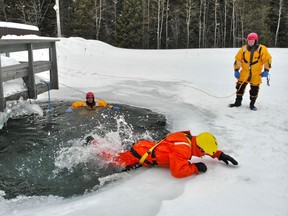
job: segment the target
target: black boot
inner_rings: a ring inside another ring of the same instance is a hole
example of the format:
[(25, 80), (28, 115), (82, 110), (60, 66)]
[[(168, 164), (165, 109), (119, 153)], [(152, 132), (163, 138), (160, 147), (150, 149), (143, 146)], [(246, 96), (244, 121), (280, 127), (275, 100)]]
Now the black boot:
[(257, 109), (255, 106), (255, 101), (257, 100), (251, 100), (250, 105), (250, 109), (256, 111)]
[(237, 107), (241, 106), (242, 100), (242, 96), (237, 96), (235, 102), (235, 103), (227, 105), (230, 107)]

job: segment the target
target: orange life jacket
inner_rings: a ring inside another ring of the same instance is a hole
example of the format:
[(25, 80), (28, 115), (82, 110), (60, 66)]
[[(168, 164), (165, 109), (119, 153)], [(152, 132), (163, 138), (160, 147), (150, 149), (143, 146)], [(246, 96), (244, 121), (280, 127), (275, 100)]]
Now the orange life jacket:
[[(143, 164), (145, 166), (149, 166), (158, 165), (164, 167), (169, 167), (171, 171), (172, 176), (179, 178), (189, 176), (193, 174), (198, 174), (198, 171), (195, 165), (189, 162), (192, 156), (202, 157), (204, 154), (197, 146), (196, 141), (196, 137), (191, 135), (189, 131), (183, 131), (172, 133), (167, 135), (165, 139), (161, 140), (160, 144), (151, 152), (147, 156)], [(142, 156), (150, 149), (158, 143), (146, 140), (141, 140), (134, 144), (131, 151), (126, 152), (119, 154), (116, 161), (119, 161), (119, 164), (129, 166), (134, 165), (129, 162), (138, 163)], [(212, 157), (219, 157), (221, 151), (217, 151)]]

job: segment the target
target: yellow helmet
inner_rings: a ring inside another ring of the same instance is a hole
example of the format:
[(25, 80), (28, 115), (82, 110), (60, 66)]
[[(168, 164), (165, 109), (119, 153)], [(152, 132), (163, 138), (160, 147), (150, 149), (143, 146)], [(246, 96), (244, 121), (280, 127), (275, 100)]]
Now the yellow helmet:
[(216, 139), (211, 133), (207, 132), (202, 132), (204, 133), (200, 133), (197, 137), (196, 135), (196, 142), (198, 146), (199, 147), (207, 154), (211, 155), (211, 156), (215, 154), (218, 148), (217, 140)]

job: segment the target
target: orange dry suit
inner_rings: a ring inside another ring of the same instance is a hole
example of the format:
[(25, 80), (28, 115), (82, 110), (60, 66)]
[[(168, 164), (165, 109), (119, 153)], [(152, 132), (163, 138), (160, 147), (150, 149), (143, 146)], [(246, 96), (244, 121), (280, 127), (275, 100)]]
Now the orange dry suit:
[(76, 101), (72, 103), (71, 108), (74, 109), (82, 107), (88, 108), (86, 109), (91, 110), (96, 109), (96, 107), (105, 107), (107, 106), (107, 102), (104, 100), (97, 100), (99, 101), (95, 101), (95, 103), (91, 106), (90, 106), (85, 102), (87, 101)]
[(239, 70), (241, 67), (240, 75), (240, 79), (239, 77), (238, 82), (245, 83), (243, 82), (248, 83), (250, 82), (252, 86), (257, 86), (261, 84), (262, 83), (261, 74), (263, 70), (263, 65), (265, 70), (269, 71), (270, 67), (271, 69), (272, 58), (266, 47), (266, 46), (259, 44), (259, 45), (251, 50), (248, 45), (244, 45), (238, 52), (235, 57), (234, 68), (235, 70)]
[[(131, 167), (138, 164), (142, 156), (150, 149), (151, 151), (146, 158), (143, 164), (145, 166), (150, 166), (157, 165), (163, 167), (169, 167), (171, 171), (172, 176), (178, 178), (190, 176), (190, 175), (199, 173), (197, 168), (195, 164), (189, 162), (192, 156), (202, 157), (204, 154), (196, 144), (196, 136), (192, 136), (189, 131), (182, 131), (168, 134), (163, 140), (158, 143), (146, 140), (139, 141), (134, 144), (130, 151), (126, 151), (121, 153), (114, 158), (116, 165), (121, 166), (127, 167)], [(222, 152), (218, 150), (214, 155), (211, 155), (212, 158), (219, 158)], [(154, 145), (158, 145), (152, 150), (151, 149)]]

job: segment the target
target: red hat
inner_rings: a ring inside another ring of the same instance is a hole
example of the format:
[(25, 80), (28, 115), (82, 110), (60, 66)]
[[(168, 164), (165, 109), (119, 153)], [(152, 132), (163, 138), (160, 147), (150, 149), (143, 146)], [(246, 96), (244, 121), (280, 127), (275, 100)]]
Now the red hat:
[(87, 92), (86, 95), (86, 99), (91, 98), (91, 96), (94, 100), (94, 94), (91, 92)]
[(258, 36), (257, 33), (256, 33), (252, 32), (254, 33), (249, 33), (247, 37), (247, 40), (258, 40)]

